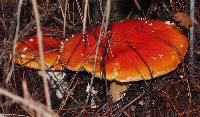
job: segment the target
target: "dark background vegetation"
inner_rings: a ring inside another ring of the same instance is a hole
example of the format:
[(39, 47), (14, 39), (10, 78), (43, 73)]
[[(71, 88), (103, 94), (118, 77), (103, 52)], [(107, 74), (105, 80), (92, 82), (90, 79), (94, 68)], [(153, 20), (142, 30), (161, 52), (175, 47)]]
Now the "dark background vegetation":
[[(95, 78), (93, 88), (98, 91), (98, 92), (94, 99), (97, 106), (96, 108), (91, 108), (90, 103), (85, 105), (87, 94), (85, 90), (91, 79), (92, 75), (84, 71), (78, 73), (76, 77), (72, 79), (75, 73), (68, 70), (61, 71), (67, 74), (64, 80), (74, 85), (70, 86), (66, 85), (70, 91), (66, 90), (64, 98), (58, 99), (55, 95), (56, 87), (54, 88), (50, 86), (50, 91), (53, 108), (57, 114), (61, 116), (108, 116), (121, 117), (125, 116), (130, 117), (144, 116), (161, 117), (193, 116), (195, 117), (200, 116), (200, 67), (200, 44), (199, 39), (200, 35), (199, 31), (200, 11), (199, 1), (197, 1), (195, 9), (196, 22), (195, 27), (195, 34), (196, 40), (194, 44), (195, 49), (194, 53), (195, 59), (191, 64), (189, 60), (189, 54), (187, 54), (184, 60), (176, 70), (168, 74), (152, 80), (147, 81), (148, 87), (144, 81), (132, 82), (125, 96), (119, 101), (113, 103), (106, 94), (106, 86), (104, 81), (99, 79)], [(42, 79), (38, 74), (36, 70), (16, 65), (12, 78), (9, 83), (5, 83), (6, 76), (10, 67), (10, 57), (12, 53), (13, 40), (16, 26), (16, 14), (18, 3), (16, 0), (0, 0), (0, 86), (18, 95), (23, 96), (22, 89), (22, 80), (26, 80), (31, 95), (37, 102), (45, 103)], [(181, 21), (174, 20), (173, 17), (177, 12), (182, 12), (189, 15), (189, 6), (190, 4), (188, 0), (138, 0), (140, 4), (141, 9), (140, 11), (133, 0), (112, 0), (111, 13), (110, 21), (113, 22), (121, 20), (130, 16), (130, 18), (140, 18), (142, 17), (154, 19), (159, 19), (174, 22), (183, 31), (185, 35), (189, 37), (189, 29), (181, 25)], [(82, 24), (81, 15), (83, 15), (83, 0), (69, 0), (69, 7), (66, 18), (67, 25), (65, 37), (63, 37), (63, 19), (61, 11), (61, 7), (64, 8), (65, 0), (49, 0), (48, 4), (46, 0), (38, 0), (39, 9), (42, 29), (45, 30), (44, 35), (48, 35), (57, 37), (63, 40), (68, 37), (82, 30)], [(18, 38), (20, 40), (36, 35), (34, 15), (32, 8), (31, 0), (24, 0), (22, 5), (20, 30)], [(30, 116), (30, 113), (27, 108), (19, 103), (15, 103), (10, 99), (4, 96), (0, 96), (0, 113), (4, 113), (8, 116)], [(98, 0), (90, 0), (90, 19), (87, 23), (87, 27), (89, 28), (100, 23), (102, 19), (102, 14), (101, 9), (105, 9), (105, 0), (103, 0), (102, 6)], [(189, 78), (190, 67), (192, 63), (194, 70)], [(82, 115), (80, 115), (80, 110), (84, 110)]]

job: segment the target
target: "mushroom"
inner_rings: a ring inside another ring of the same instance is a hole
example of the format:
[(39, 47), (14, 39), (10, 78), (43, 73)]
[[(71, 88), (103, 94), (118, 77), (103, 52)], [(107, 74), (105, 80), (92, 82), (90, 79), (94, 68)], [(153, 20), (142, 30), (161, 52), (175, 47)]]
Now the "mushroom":
[[(98, 38), (100, 27), (98, 26), (94, 27), (85, 34), (87, 35), (82, 35), (82, 33), (79, 33), (67, 39), (61, 51), (61, 60), (63, 65), (68, 69), (76, 71), (84, 69), (89, 72), (95, 72), (96, 77), (102, 77), (103, 70), (107, 80), (113, 80), (110, 85), (110, 93), (114, 102), (120, 100), (125, 94), (125, 92), (128, 88), (128, 84), (118, 83), (113, 81), (126, 82), (144, 80), (148, 80), (168, 73), (176, 69), (178, 65), (184, 57), (186, 53), (188, 45), (188, 41), (185, 35), (176, 27), (168, 21), (165, 22), (157, 20), (137, 19), (130, 19), (114, 23), (111, 25), (110, 30), (107, 35), (103, 36), (97, 58), (96, 63), (94, 63), (95, 52), (97, 45), (96, 45)], [(96, 64), (96, 68), (94, 70), (94, 64)]]
[[(62, 79), (65, 77), (65, 73), (59, 71), (63, 70), (62, 69), (62, 66), (59, 60), (59, 56), (60, 50), (61, 41), (59, 39), (47, 37), (43, 37), (44, 58), (46, 72), (49, 75), (46, 77), (52, 77), (52, 79), (54, 82), (51, 81), (50, 83), (54, 89), (57, 85), (55, 83), (62, 85), (64, 83), (61, 83)], [(35, 37), (21, 41), (19, 41), (16, 45), (16, 50), (15, 61), (16, 63), (30, 68), (37, 69), (41, 69), (41, 67), (39, 61), (39, 55), (38, 41), (36, 37)], [(62, 88), (67, 86), (62, 86), (61, 88), (60, 85), (56, 91), (56, 94), (58, 98), (62, 98), (65, 90), (66, 89)], [(38, 72), (39, 76), (41, 74), (39, 70)]]
[[(16, 50), (15, 61), (16, 63), (27, 67), (36, 69), (40, 69), (38, 44), (37, 42), (37, 38), (33, 37), (34, 38), (27, 39), (23, 41), (18, 42), (16, 45)], [(62, 70), (62, 67), (60, 62), (59, 61), (60, 43), (61, 43), (60, 40), (53, 38), (47, 37), (43, 37), (43, 41), (44, 55), (45, 69), (48, 70)]]
[[(67, 39), (62, 47), (60, 53), (60, 41), (56, 39), (52, 38), (44, 37), (43, 40), (44, 45), (45, 61), (46, 69), (58, 70), (62, 70), (62, 66), (74, 71), (78, 71), (84, 69), (90, 73), (95, 72), (95, 76), (99, 78), (106, 74), (106, 80), (114, 80), (120, 82), (126, 82), (144, 80), (148, 80), (168, 73), (176, 69), (178, 65), (183, 59), (186, 53), (188, 45), (188, 41), (186, 36), (175, 26), (168, 21), (164, 22), (159, 20), (135, 19), (130, 19), (114, 23), (110, 26), (110, 30), (107, 34), (102, 37), (100, 45), (97, 45), (98, 38), (100, 31), (100, 26), (96, 26), (92, 28), (84, 35), (81, 32)], [(32, 38), (18, 43), (16, 46), (17, 50), (16, 59), (16, 63), (24, 65), (24, 66), (36, 69), (40, 69), (40, 65), (38, 61), (38, 53), (37, 38)], [(126, 86), (115, 85), (113, 84), (110, 88), (122, 87), (118, 94), (121, 94), (127, 89)], [(97, 57), (95, 64), (94, 61), (96, 53), (95, 53), (97, 46), (100, 48)], [(59, 63), (59, 58), (62, 64)], [(97, 66), (94, 69), (94, 64)], [(117, 97), (116, 100), (120, 100)]]
[(89, 72), (95, 72), (96, 77), (102, 77), (102, 63), (104, 63), (105, 74), (107, 80), (115, 80), (121, 82), (126, 82), (144, 80), (148, 80), (168, 73), (176, 69), (178, 65), (182, 60), (187, 51), (188, 43), (187, 37), (176, 27), (174, 25), (167, 21), (166, 22), (157, 20), (137, 19), (130, 19), (114, 23), (111, 25), (110, 30), (107, 35), (103, 36), (100, 46), (99, 52), (97, 57), (97, 61), (95, 70), (93, 69), (97, 38), (101, 27), (97, 26), (88, 31), (84, 37), (81, 32), (67, 39), (61, 51), (61, 60), (63, 65), (67, 68), (75, 71), (84, 69)]

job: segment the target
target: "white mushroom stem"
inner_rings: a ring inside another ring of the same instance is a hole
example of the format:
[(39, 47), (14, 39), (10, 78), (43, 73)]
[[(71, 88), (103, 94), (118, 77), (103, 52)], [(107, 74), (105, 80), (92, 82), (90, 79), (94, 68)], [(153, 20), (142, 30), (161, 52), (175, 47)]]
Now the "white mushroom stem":
[(53, 88), (56, 88), (56, 95), (58, 98), (62, 98), (65, 96), (63, 95), (65, 91), (66, 92), (68, 84), (66, 81), (63, 81), (63, 78), (67, 75), (63, 72), (48, 72), (49, 75), (53, 81), (51, 82), (50, 83)]
[(121, 99), (125, 96), (127, 90), (129, 85), (127, 84), (120, 84), (114, 81), (113, 80), (110, 84), (110, 93), (112, 97), (113, 102), (119, 101)]
[[(64, 72), (56, 71), (49, 71), (47, 72), (50, 85), (54, 88), (56, 88), (56, 96), (59, 98), (63, 98), (64, 94), (63, 96), (64, 92), (66, 92), (68, 84), (65, 80), (64, 82), (63, 79), (66, 75)], [(40, 74), (40, 72), (42, 71), (38, 71), (39, 76)]]

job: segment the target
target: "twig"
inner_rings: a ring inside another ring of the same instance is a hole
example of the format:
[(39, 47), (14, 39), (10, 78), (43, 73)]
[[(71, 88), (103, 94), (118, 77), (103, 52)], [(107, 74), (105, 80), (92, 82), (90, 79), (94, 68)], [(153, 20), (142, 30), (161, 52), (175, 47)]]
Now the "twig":
[(41, 73), (43, 80), (44, 85), (45, 97), (48, 109), (51, 110), (51, 102), (50, 98), (49, 87), (47, 79), (47, 75), (48, 76), (45, 71), (44, 55), (43, 47), (43, 43), (42, 39), (43, 37), (40, 25), (40, 18), (39, 14), (38, 7), (36, 0), (32, 0), (33, 9), (34, 11), (36, 24), (37, 32), (38, 43), (39, 49), (39, 60), (41, 67)]
[(162, 91), (162, 92), (166, 97), (169, 101), (175, 110), (177, 115), (180, 117), (181, 117), (181, 115), (178, 110), (174, 103), (165, 91)]
[(190, 55), (189, 62), (189, 76), (187, 81), (188, 87), (189, 104), (189, 108), (193, 107), (192, 106), (192, 98), (190, 84), (191, 86), (191, 80), (194, 76), (193, 77), (194, 71), (194, 67), (193, 65), (195, 61), (194, 54), (194, 50), (195, 34), (195, 0), (190, 0), (190, 11), (191, 25), (189, 34), (190, 38), (189, 44), (190, 46), (189, 57)]
[(29, 93), (27, 84), (26, 80), (23, 80), (22, 83), (23, 90), (24, 96), (25, 100), (26, 99), (30, 98), (30, 94)]
[(104, 36), (107, 32), (108, 26), (110, 17), (111, 5), (111, 0), (107, 0), (106, 7), (106, 18), (104, 30)]
[[(194, 62), (194, 48), (195, 34), (195, 0), (190, 0), (190, 11), (191, 25), (189, 35), (190, 33), (190, 43), (189, 41), (190, 49), (190, 54), (189, 52), (190, 56), (190, 62), (193, 62), (191, 64)], [(191, 77), (193, 73), (193, 68), (194, 70), (193, 65), (190, 66), (191, 72), (190, 73), (190, 77)]]
[[(91, 80), (89, 87), (89, 91), (87, 96), (86, 103), (88, 103), (90, 95), (91, 89), (93, 88), (91, 88), (93, 84), (94, 79), (96, 71), (96, 66), (97, 60), (99, 49), (100, 43), (101, 45), (101, 40), (103, 36), (103, 35), (107, 33), (107, 27), (109, 27), (105, 25), (108, 25), (109, 17), (110, 13), (108, 13), (106, 12), (110, 12), (110, 6), (107, 6), (107, 9), (109, 9), (105, 11), (106, 13), (106, 21), (105, 23), (104, 19), (103, 17), (102, 25), (100, 31), (99, 37), (97, 42), (97, 46), (95, 52), (94, 63), (93, 68), (93, 72)], [(107, 5), (111, 5), (111, 0), (107, 0)]]
[(24, 0), (19, 0), (19, 2), (17, 12), (17, 24), (15, 34), (13, 43), (13, 47), (12, 60), (11, 67), (7, 76), (6, 81), (7, 83), (9, 81), (12, 75), (14, 69), (14, 65), (15, 59), (16, 50), (15, 46), (17, 42), (19, 29), (20, 25), (20, 17), (22, 2)]
[(119, 117), (122, 113), (121, 112), (125, 110), (125, 109), (131, 105), (136, 101), (141, 98), (141, 97), (145, 95), (146, 92), (144, 90), (140, 95), (135, 98), (133, 99), (135, 100), (133, 100), (123, 107), (121, 111), (118, 113), (120, 113)]
[(76, 81), (74, 86), (68, 91), (66, 96), (61, 103), (57, 113), (59, 114), (62, 109), (63, 109), (66, 104), (67, 100), (68, 102), (69, 97), (73, 95), (74, 90), (79, 83), (79, 82)]
[(140, 3), (140, 0), (138, 1), (139, 0), (134, 0), (134, 2), (136, 5), (139, 11), (140, 10), (141, 11), (143, 16), (145, 16), (144, 12), (141, 7), (139, 1)]
[(187, 80), (187, 82), (186, 80), (188, 91), (189, 100), (188, 98), (189, 101), (189, 109), (192, 108), (192, 99), (191, 86), (190, 88), (191, 82), (189, 76)]
[(23, 105), (29, 107), (31, 109), (35, 110), (36, 112), (41, 114), (46, 117), (58, 117), (54, 112), (47, 109), (46, 106), (43, 105), (43, 104), (35, 102), (34, 100), (30, 99), (25, 99), (17, 95), (13, 94), (8, 91), (4, 89), (0, 88), (0, 94), (1, 94), (8, 97), (12, 99), (13, 101), (22, 103)]
[(79, 14), (82, 21), (83, 19), (82, 10), (80, 5), (79, 0), (75, 0), (78, 8)]
[(49, 8), (49, 2), (51, 1), (47, 0), (46, 1), (45, 8), (48, 12)]
[[(96, 48), (95, 52), (94, 61), (92, 75), (91, 81), (89, 85), (89, 90), (86, 100), (86, 105), (89, 101), (89, 100), (91, 93), (92, 87), (94, 80), (96, 72), (96, 66), (98, 54), (101, 42), (103, 35), (105, 35), (107, 32), (108, 25), (109, 21), (110, 13), (111, 4), (111, 0), (107, 0), (105, 12), (105, 14), (102, 21), (102, 24), (99, 35), (96, 45), (97, 45)], [(82, 110), (79, 116), (81, 116), (81, 114), (85, 111), (83, 110)]]
[[(4, 28), (5, 32), (6, 33), (7, 33), (7, 29), (5, 20), (4, 9), (3, 1), (2, 0), (0, 1), (1, 7), (1, 13), (2, 11), (1, 15), (2, 15), (0, 18), (0, 24), (2, 24)], [(3, 50), (0, 56), (0, 62), (1, 66), (4, 58), (6, 61), (6, 58), (4, 57), (6, 54), (7, 48), (6, 50), (7, 46), (6, 48), (7, 45), (6, 38), (5, 36), (3, 40), (3, 45), (2, 50)], [(6, 78), (8, 72), (7, 71), (7, 67), (5, 67), (9, 65), (5, 63), (7, 62), (4, 62), (3, 67), (4, 67), (4, 71), (5, 71), (3, 75), (3, 78)]]
[[(66, 29), (66, 19), (67, 9), (68, 5), (67, 5), (69, 1), (67, 0), (65, 2), (65, 4), (64, 17), (63, 16), (64, 20), (63, 32), (63, 36), (65, 39)], [(69, 8), (68, 9), (69, 11)]]
[(86, 27), (87, 17), (87, 13), (88, 9), (87, 11), (88, 7), (88, 0), (85, 0), (84, 14), (83, 19), (83, 29), (82, 30), (83, 36), (86, 32)]
[[(66, 26), (66, 18), (67, 8), (68, 4), (67, 6), (68, 3), (68, 0), (65, 0), (64, 11), (63, 9), (61, 1), (60, 0), (57, 2), (59, 2), (62, 16), (63, 18), (63, 36), (65, 39), (66, 28), (65, 30)], [(69, 9), (68, 8), (68, 10), (69, 10)]]
[(134, 2), (139, 10), (142, 10), (140, 4), (139, 5), (138, 0), (134, 0)]

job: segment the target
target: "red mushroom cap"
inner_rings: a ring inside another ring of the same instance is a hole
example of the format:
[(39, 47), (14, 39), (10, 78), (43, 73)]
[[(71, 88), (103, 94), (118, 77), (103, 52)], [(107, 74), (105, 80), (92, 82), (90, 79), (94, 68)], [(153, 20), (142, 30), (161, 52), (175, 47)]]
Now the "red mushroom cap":
[[(39, 53), (38, 42), (37, 38), (33, 37), (34, 38), (27, 39), (23, 41), (18, 42), (16, 45), (16, 49), (15, 62), (18, 64), (23, 65), (30, 68), (38, 69), (42, 68), (40, 67), (39, 58)], [(46, 70), (60, 70), (62, 69), (61, 62), (60, 64), (59, 59), (60, 43), (61, 43), (59, 39), (52, 38), (48, 37), (43, 37), (43, 42), (44, 54), (44, 58)]]
[[(100, 66), (105, 56), (105, 53), (107, 53), (105, 64), (106, 78), (109, 80), (116, 80), (120, 82), (127, 82), (132, 81), (145, 80), (153, 78), (168, 73), (176, 68), (183, 58), (187, 50), (188, 45), (188, 41), (186, 37), (178, 28), (173, 25), (166, 22), (161, 21), (157, 20), (148, 20), (126, 20), (112, 24), (110, 32), (106, 36), (102, 38), (102, 42), (100, 48), (97, 59), (96, 73), (95, 73), (97, 77), (101, 77), (102, 75)], [(61, 51), (61, 60), (64, 65), (68, 68), (76, 71), (82, 66), (85, 70), (89, 72), (93, 72), (94, 70), (93, 66), (97, 39), (99, 34), (99, 27), (95, 27), (87, 33), (87, 38), (83, 38), (82, 34), (80, 33), (70, 38), (66, 41), (62, 50)]]

